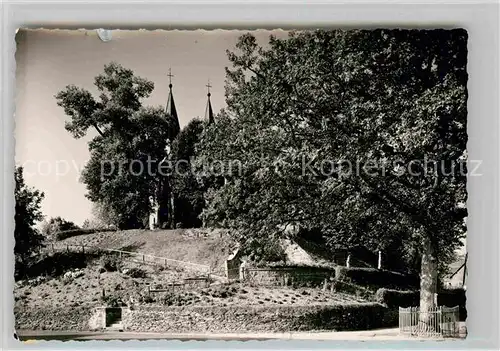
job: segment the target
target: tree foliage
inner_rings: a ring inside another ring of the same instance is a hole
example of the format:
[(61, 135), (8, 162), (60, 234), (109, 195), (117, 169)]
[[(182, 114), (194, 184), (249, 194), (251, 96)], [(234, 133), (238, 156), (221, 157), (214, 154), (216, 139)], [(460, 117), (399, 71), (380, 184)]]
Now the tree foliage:
[(41, 231), (44, 236), (49, 237), (56, 233), (63, 231), (69, 230), (80, 229), (75, 223), (65, 220), (59, 216), (57, 217), (53, 217), (43, 223)]
[[(228, 107), (224, 118), (219, 118), (218, 128), (206, 133), (201, 143), (199, 162), (211, 160), (240, 160), (242, 171), (232, 175), (229, 182), (211, 192), (205, 214), (214, 221), (239, 230), (242, 243), (260, 238), (283, 237), (287, 226), (292, 225), (307, 229), (319, 228), (332, 248), (362, 244), (373, 249), (389, 248), (395, 242), (423, 258), (422, 268), (434, 266), (437, 260), (446, 261), (465, 233), (466, 173), (464, 163), (467, 138), (466, 129), (467, 35), (464, 30), (372, 30), (294, 32), (285, 41), (270, 37), (268, 48), (259, 47), (254, 37), (248, 34), (241, 37), (234, 52), (227, 52), (233, 67), (227, 69), (226, 98)], [(432, 290), (435, 275), (422, 288)]]
[(56, 95), (57, 102), (70, 118), (65, 127), (76, 139), (88, 135), (93, 136), (89, 143), (90, 159), (83, 170), (81, 178), (88, 191), (87, 197), (94, 202), (98, 202), (116, 214), (117, 225), (121, 228), (135, 228), (142, 227), (151, 210), (150, 196), (154, 196), (158, 180), (158, 163), (163, 159), (172, 121), (160, 107), (143, 107), (143, 100), (149, 96), (155, 87), (152, 81), (135, 76), (132, 70), (127, 69), (116, 63), (110, 63), (104, 67), (104, 72), (96, 77), (94, 83), (99, 94), (97, 98), (85, 89), (70, 85)]
[(200, 215), (204, 206), (204, 188), (198, 181), (192, 167), (192, 159), (196, 154), (195, 146), (199, 142), (205, 126), (203, 121), (195, 118), (188, 123), (177, 136), (172, 145), (172, 160), (175, 165), (172, 182), (173, 192), (175, 195), (175, 216), (177, 223), (187, 228), (202, 226)]
[(41, 208), (41, 203), (44, 197), (43, 192), (28, 186), (24, 180), (22, 167), (17, 167), (15, 171), (15, 230), (14, 234), (15, 240), (15, 244), (14, 251), (16, 259), (16, 264), (23, 262), (35, 252), (43, 245), (43, 237), (35, 227), (37, 223), (43, 219)]

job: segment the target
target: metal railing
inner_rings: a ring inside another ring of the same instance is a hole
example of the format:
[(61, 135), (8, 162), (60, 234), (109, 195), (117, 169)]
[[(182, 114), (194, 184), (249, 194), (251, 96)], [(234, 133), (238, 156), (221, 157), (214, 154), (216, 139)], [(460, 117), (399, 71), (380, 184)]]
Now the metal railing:
[(419, 307), (399, 308), (399, 330), (401, 334), (410, 336), (427, 337), (460, 337), (459, 306), (449, 308), (449, 307), (440, 306), (432, 308), (427, 311), (421, 312)]
[(165, 267), (174, 267), (182, 269), (186, 269), (207, 274), (211, 274), (211, 268), (207, 265), (200, 264), (184, 261), (151, 255), (138, 252), (132, 252), (114, 249), (101, 248), (82, 245), (73, 245), (49, 244), (48, 249), (54, 251), (69, 251), (87, 253), (101, 251), (116, 253), (123, 259), (129, 259), (135, 262), (139, 263)]

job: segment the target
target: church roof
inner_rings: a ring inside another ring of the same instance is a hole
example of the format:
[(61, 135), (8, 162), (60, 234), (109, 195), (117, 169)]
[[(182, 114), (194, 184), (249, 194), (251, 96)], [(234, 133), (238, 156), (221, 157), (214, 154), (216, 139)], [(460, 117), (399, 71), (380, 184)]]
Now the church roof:
[(209, 125), (210, 124), (214, 123), (214, 117), (212, 108), (211, 103), (210, 96), (211, 98), (210, 88), (211, 86), (209, 81), (207, 85), (206, 85), (208, 89), (207, 98), (207, 104), (205, 112), (205, 120), (208, 120)]
[(206, 109), (205, 114), (205, 119), (208, 120), (209, 124), (215, 123), (214, 122), (214, 117), (212, 108), (210, 98), (210, 93), (207, 94), (208, 97)]

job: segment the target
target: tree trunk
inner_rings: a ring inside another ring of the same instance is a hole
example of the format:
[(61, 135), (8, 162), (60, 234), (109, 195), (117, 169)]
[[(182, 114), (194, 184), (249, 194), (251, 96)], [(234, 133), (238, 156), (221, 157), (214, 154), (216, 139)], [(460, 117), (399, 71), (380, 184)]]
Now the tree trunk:
[(420, 284), (420, 316), (419, 320), (422, 328), (425, 328), (425, 331), (434, 331), (437, 325), (434, 321), (436, 314), (428, 312), (435, 310), (436, 304), (435, 298), (437, 291), (437, 282), (438, 270), (437, 259), (435, 249), (429, 239), (425, 238), (423, 243), (423, 247), (421, 263)]

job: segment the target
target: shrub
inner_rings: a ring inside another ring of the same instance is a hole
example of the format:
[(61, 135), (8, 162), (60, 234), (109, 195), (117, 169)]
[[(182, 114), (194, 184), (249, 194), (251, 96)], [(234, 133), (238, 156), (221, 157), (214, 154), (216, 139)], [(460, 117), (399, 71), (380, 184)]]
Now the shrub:
[(184, 304), (184, 299), (179, 295), (175, 293), (168, 293), (164, 295), (161, 300), (163, 303), (164, 304), (168, 306), (179, 306)]
[(374, 288), (386, 288), (409, 289), (418, 287), (419, 283), (418, 277), (414, 276), (386, 270), (381, 270), (373, 268), (367, 268), (353, 267), (349, 268), (341, 266), (336, 267), (335, 277), (337, 280), (351, 282), (358, 285), (367, 286)]
[(44, 235), (48, 237), (53, 236), (59, 232), (75, 230), (78, 230), (79, 228), (77, 225), (70, 221), (67, 221), (60, 217), (56, 217), (42, 223), (42, 228), (41, 230)]
[(373, 293), (372, 291), (362, 286), (348, 282), (337, 280), (332, 281), (334, 291), (338, 292), (342, 292), (366, 298), (368, 299), (372, 297)]
[(378, 289), (375, 295), (375, 300), (380, 303), (385, 305), (390, 308), (406, 307), (410, 307), (419, 306), (420, 295), (419, 291), (401, 291), (389, 289), (382, 288)]
[[(418, 307), (420, 303), (420, 293), (418, 290), (414, 291), (400, 291), (382, 288), (377, 290), (375, 297), (377, 302), (385, 305), (390, 308), (407, 307)], [(462, 322), (467, 318), (465, 290), (461, 289), (444, 289), (438, 293), (437, 300), (438, 306), (454, 307), (459, 305), (459, 317)]]
[(133, 267), (135, 268), (131, 268), (128, 270), (124, 273), (132, 278), (145, 278), (147, 275), (146, 271), (142, 270), (144, 269)]
[(464, 321), (467, 317), (466, 302), (466, 290), (460, 289), (445, 289), (441, 290), (438, 294), (437, 301), (439, 306), (454, 307), (459, 306), (460, 321)]
[(237, 289), (233, 289), (232, 287), (222, 286), (218, 287), (214, 287), (213, 289), (209, 289), (209, 292), (212, 297), (217, 298), (226, 298), (231, 297), (235, 295), (237, 291)]
[[(77, 252), (56, 252), (51, 255), (46, 255), (39, 258), (35, 261), (29, 263), (26, 267), (26, 269), (23, 273), (23, 278), (32, 278), (42, 276), (56, 277), (63, 274), (67, 271), (73, 269), (85, 268), (88, 262), (94, 258), (94, 256), (90, 254), (84, 254)], [(18, 280), (20, 277), (16, 277)]]
[(54, 233), (54, 238), (59, 241), (61, 240), (68, 239), (66, 238), (82, 235), (91, 234), (99, 232), (103, 232), (116, 231), (113, 229), (73, 229), (71, 230), (67, 230), (61, 231)]
[(106, 295), (105, 297), (101, 296), (101, 300), (105, 303), (107, 307), (119, 307), (123, 305), (122, 299), (118, 296), (114, 295)]
[(398, 323), (397, 317), (394, 316), (387, 307), (377, 303), (365, 303), (363, 304), (356, 303), (352, 304), (335, 305), (310, 308), (310, 311), (306, 311), (303, 316), (296, 320), (297, 325), (293, 330), (303, 330), (305, 325), (308, 329), (325, 330), (366, 330), (394, 326)]
[(120, 258), (113, 254), (105, 254), (99, 259), (100, 264), (105, 270), (109, 272), (113, 272), (119, 270), (120, 266)]

